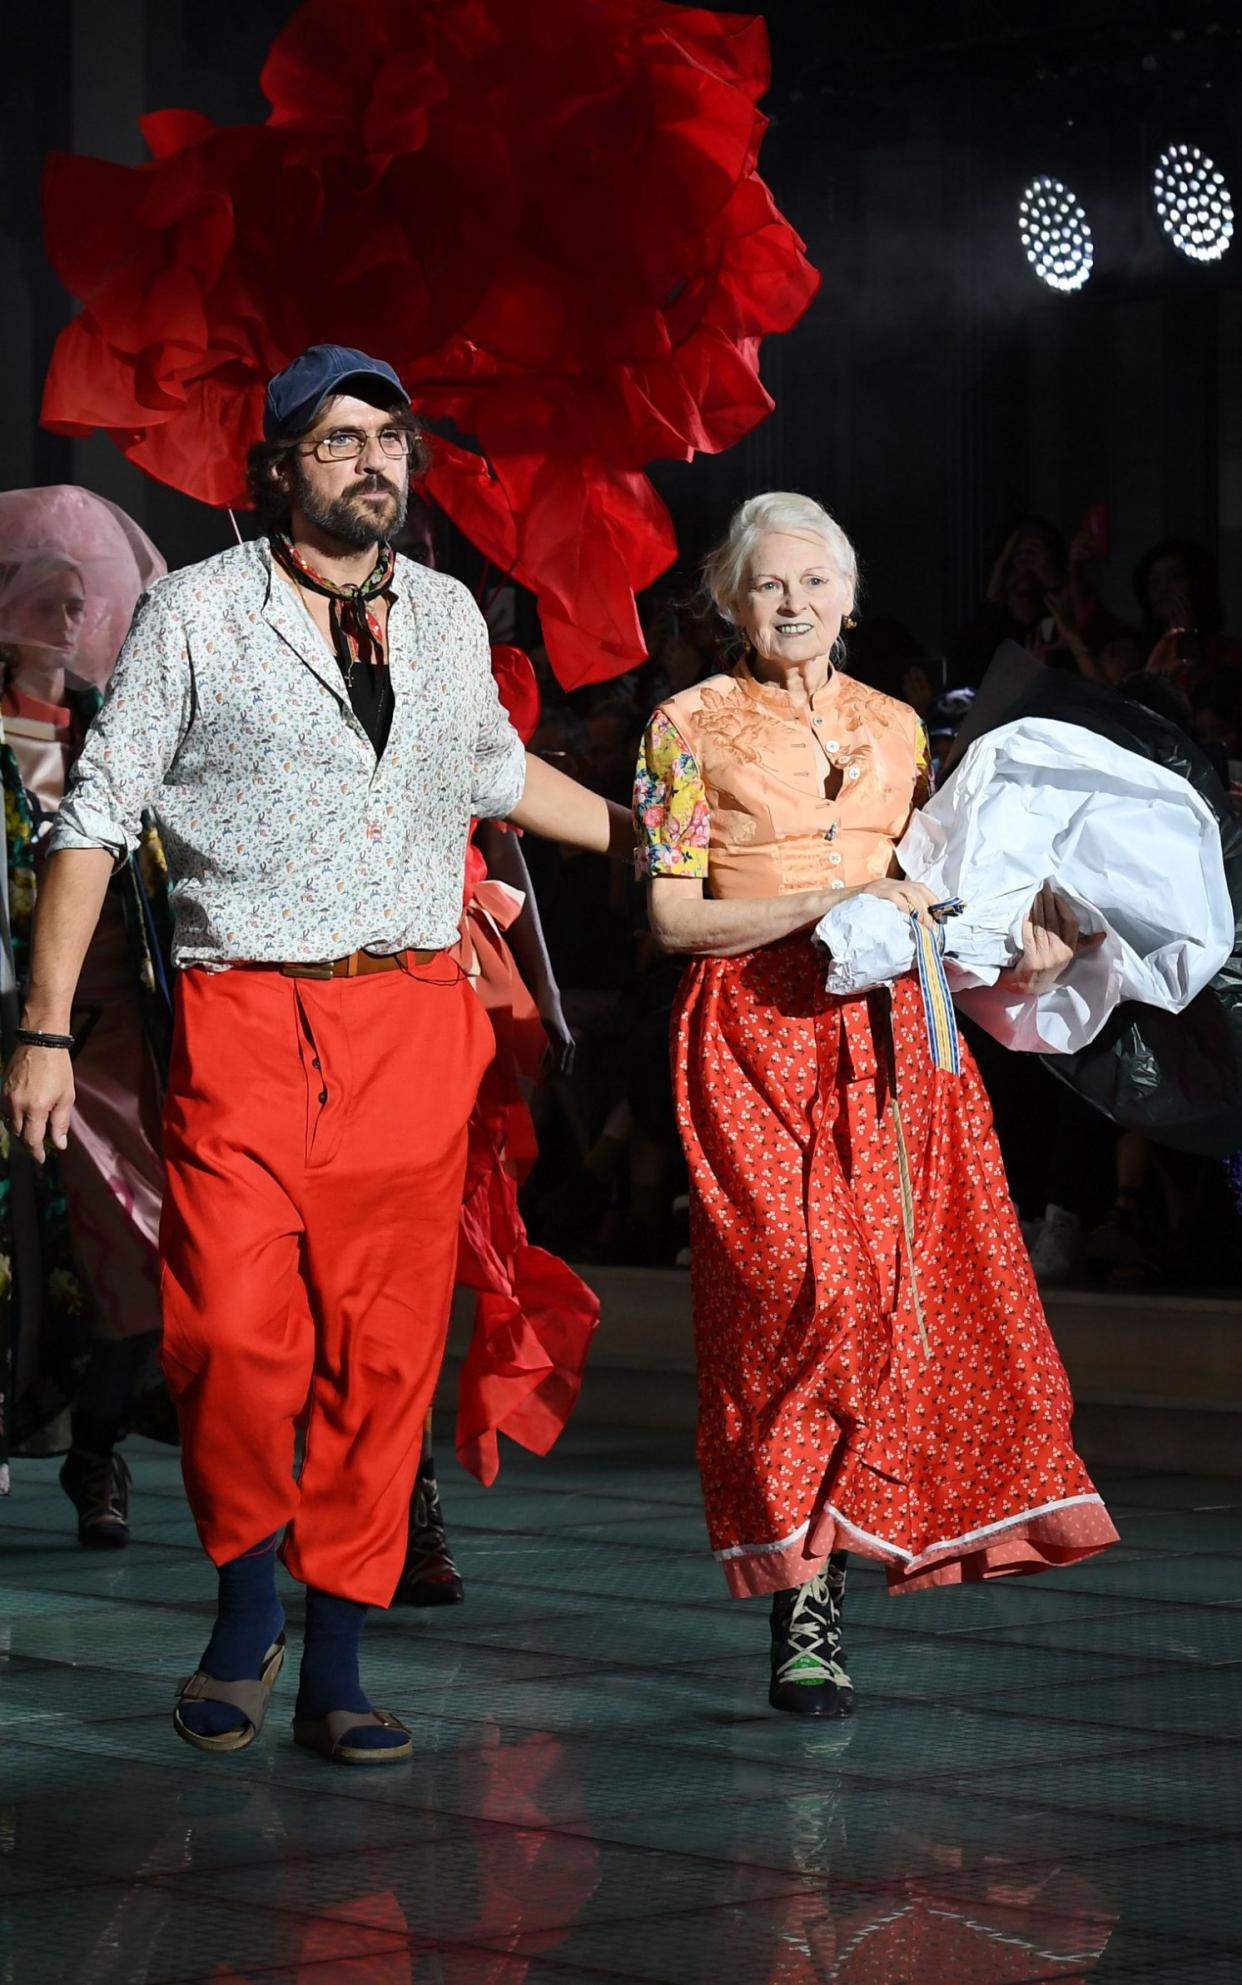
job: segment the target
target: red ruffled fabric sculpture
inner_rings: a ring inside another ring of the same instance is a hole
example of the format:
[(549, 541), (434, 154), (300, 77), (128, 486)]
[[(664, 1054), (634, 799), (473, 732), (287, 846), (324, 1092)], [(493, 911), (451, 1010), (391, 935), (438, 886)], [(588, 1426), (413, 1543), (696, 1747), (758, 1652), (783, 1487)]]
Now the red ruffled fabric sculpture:
[(45, 191), (46, 240), (55, 269), (84, 309), (59, 337), (45, 390), (44, 422), (59, 433), (106, 429), (129, 457), (160, 479), (213, 505), (239, 502), (246, 445), (259, 434), (263, 382), (307, 345), (327, 339), (380, 351), (400, 372), (421, 412), (456, 438), (437, 440), (430, 492), (487, 558), (536, 592), (551, 661), (566, 687), (623, 673), (644, 654), (633, 598), (676, 554), (670, 519), (642, 470), (652, 461), (726, 449), (771, 411), (758, 371), (759, 339), (797, 321), (819, 281), (756, 171), (769, 59), (762, 20), (647, 0), (307, 0), (274, 43), (261, 81), (273, 110), (265, 125), (221, 128), (192, 111), (164, 111), (141, 120), (152, 161), (135, 169), (57, 153), (49, 162)]

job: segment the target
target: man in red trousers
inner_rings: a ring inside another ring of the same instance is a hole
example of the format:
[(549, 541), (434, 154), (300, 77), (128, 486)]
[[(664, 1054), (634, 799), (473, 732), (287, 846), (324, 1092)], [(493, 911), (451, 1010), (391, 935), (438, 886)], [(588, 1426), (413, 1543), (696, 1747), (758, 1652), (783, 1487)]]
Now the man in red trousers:
[[(165, 1367), (181, 1420), (185, 1485), (203, 1543), (218, 1569), (219, 1614), (198, 1671), (177, 1700), (175, 1729), (200, 1750), (240, 1750), (257, 1735), (285, 1652), (284, 1617), (275, 1586), (275, 1547), (308, 1594), (294, 1739), (343, 1763), (382, 1763), (410, 1755), (409, 1732), (366, 1698), (357, 1664), (365, 1608), (390, 1603), (402, 1570), (407, 1510), (447, 1329), (469, 1113), (493, 1044), (484, 1010), (453, 960), (470, 818), (499, 816), (584, 849), (625, 850), (630, 817), (524, 752), (495, 695), (483, 616), (458, 582), (391, 551), (425, 447), (396, 373), (362, 352), (319, 345), (272, 380), (249, 480), (262, 535), (159, 582), (143, 600), (50, 839), (22, 1026), (5, 1087), (9, 1120), (35, 1156), (65, 1143), (72, 1101), (73, 992), (110, 875), (153, 809), (172, 876), (179, 1008), (165, 1125), (166, 1196), (162, 1232)], [(293, 1476), (295, 1419), (307, 1414), (302, 1471)]]

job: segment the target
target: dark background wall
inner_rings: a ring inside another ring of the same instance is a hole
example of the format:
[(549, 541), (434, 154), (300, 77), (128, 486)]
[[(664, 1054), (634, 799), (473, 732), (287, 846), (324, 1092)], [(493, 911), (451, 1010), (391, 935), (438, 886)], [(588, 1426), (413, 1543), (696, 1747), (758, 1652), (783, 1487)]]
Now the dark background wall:
[[(872, 610), (903, 616), (935, 650), (981, 590), (989, 551), (1010, 518), (1028, 507), (1048, 511), (1071, 533), (1087, 503), (1109, 503), (1114, 550), (1102, 577), (1106, 598), (1126, 608), (1129, 570), (1143, 546), (1169, 531), (1200, 537), (1220, 549), (1231, 627), (1242, 626), (1242, 237), (1221, 266), (1196, 268), (1160, 240), (1148, 187), (1155, 153), (1177, 137), (1206, 145), (1227, 175), (1242, 210), (1240, 24), (1236, 8), (1049, 1), (1034, 10), (998, 4), (828, 6), (825, 0), (776, 0), (767, 8), (775, 71), (763, 171), (824, 276), (822, 290), (796, 331), (766, 346), (763, 368), (778, 410), (747, 442), (722, 459), (656, 468), (689, 565), (706, 546), (737, 499), (759, 487), (802, 487), (823, 496), (858, 542)], [(128, 506), (175, 563), (206, 555), (227, 542), (226, 520), (141, 477), (104, 441), (67, 442), (37, 429), (38, 393), (53, 341), (72, 308), (42, 259), (37, 191), (44, 153), (60, 146), (134, 163), (143, 156), (136, 120), (143, 109), (189, 105), (222, 122), (262, 118), (258, 73), (271, 36), (294, 9), (290, 0), (46, 0), (7, 22), (0, 245), (0, 445), (6, 485), (80, 479)], [(1014, 226), (1019, 188), (1040, 169), (1066, 177), (1088, 206), (1096, 233), (1097, 269), (1085, 292), (1065, 298), (1043, 289), (1026, 270)]]

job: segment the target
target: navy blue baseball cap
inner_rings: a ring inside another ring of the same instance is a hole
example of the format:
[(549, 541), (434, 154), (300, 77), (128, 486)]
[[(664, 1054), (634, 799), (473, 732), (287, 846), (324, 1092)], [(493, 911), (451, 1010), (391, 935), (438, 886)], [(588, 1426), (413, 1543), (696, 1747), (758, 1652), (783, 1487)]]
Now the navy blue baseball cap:
[(409, 397), (393, 368), (361, 351), (332, 344), (313, 345), (268, 382), (264, 415), (264, 439), (275, 440), (303, 434), (310, 428), (326, 399), (353, 384), (357, 397), (371, 399), (380, 385), (387, 389), (383, 399), (409, 406)]

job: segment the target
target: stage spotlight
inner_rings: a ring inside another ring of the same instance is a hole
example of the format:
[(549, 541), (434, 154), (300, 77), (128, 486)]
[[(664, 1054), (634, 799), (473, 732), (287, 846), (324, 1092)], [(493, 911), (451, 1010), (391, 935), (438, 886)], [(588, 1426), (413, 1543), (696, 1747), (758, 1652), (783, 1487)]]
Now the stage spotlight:
[(1220, 260), (1230, 247), (1234, 229), (1232, 200), (1222, 174), (1198, 146), (1179, 144), (1164, 150), (1154, 170), (1153, 195), (1158, 218), (1176, 248), (1191, 259), (1206, 263)]
[(1071, 190), (1059, 180), (1043, 174), (1026, 187), (1019, 204), (1019, 233), (1028, 261), (1038, 278), (1052, 288), (1066, 293), (1082, 289), (1091, 275), (1094, 257), (1093, 237), (1084, 209)]

